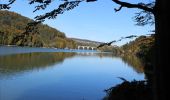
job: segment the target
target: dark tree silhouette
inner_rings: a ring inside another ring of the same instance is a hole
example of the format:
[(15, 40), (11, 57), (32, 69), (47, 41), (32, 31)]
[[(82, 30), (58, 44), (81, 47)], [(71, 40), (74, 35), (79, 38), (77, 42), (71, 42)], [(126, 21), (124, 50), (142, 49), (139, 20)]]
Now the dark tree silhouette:
[(4, 4), (0, 4), (0, 10), (3, 9), (10, 9), (10, 5), (14, 3), (16, 0), (9, 0), (8, 3)]
[(103, 43), (96, 47), (99, 48), (105, 46), (105, 45), (110, 46), (111, 46), (112, 42), (113, 43), (118, 41), (114, 40), (112, 41), (107, 43)]
[[(166, 44), (167, 44), (169, 40), (168, 37), (170, 32), (169, 25), (169, 19), (170, 17), (168, 13), (169, 12), (168, 7), (169, 9), (169, 4), (168, 0), (157, 0), (154, 2), (153, 2), (146, 4), (142, 3), (134, 4), (126, 2), (124, 2), (120, 0), (111, 0), (116, 3), (120, 5), (120, 7), (116, 8), (115, 9), (116, 12), (120, 11), (123, 7), (141, 9), (142, 11), (136, 14), (135, 18), (134, 18), (137, 23), (137, 25), (155, 24), (155, 41), (156, 39), (155, 46), (155, 61), (154, 65), (155, 87), (153, 88), (155, 92), (155, 99), (158, 100), (168, 100), (169, 98), (168, 91), (167, 93), (169, 86), (167, 81), (169, 79), (165, 77), (167, 76), (169, 69), (168, 71), (169, 61), (169, 51), (170, 51)], [(79, 5), (80, 3), (84, 1), (87, 2), (94, 2), (98, 0), (75, 0), (71, 1), (67, 0), (62, 0), (63, 2), (64, 3), (60, 4), (58, 8), (53, 10), (50, 12), (46, 13), (43, 15), (36, 16), (35, 19), (36, 23), (38, 22), (42, 22), (46, 19), (52, 19), (56, 18), (59, 14), (63, 14), (64, 12), (72, 9)], [(51, 2), (52, 4), (52, 0), (28, 0), (31, 2), (28, 4), (34, 4), (34, 3), (38, 4), (35, 8), (34, 12), (38, 10), (45, 9)], [(5, 4), (0, 4), (0, 9), (9, 9), (11, 4), (15, 2), (17, 0), (9, 0), (9, 2)]]
[[(136, 37), (140, 37), (136, 35), (131, 35), (129, 36), (119, 38), (121, 39), (110, 41), (112, 42), (104, 43), (103, 43), (96, 47), (99, 48), (105, 46), (111, 46), (112, 43), (118, 42), (124, 40), (122, 39), (126, 39), (131, 38), (129, 39)], [(148, 35), (147, 33), (146, 35)], [(150, 35), (150, 34), (149, 33), (149, 35)]]

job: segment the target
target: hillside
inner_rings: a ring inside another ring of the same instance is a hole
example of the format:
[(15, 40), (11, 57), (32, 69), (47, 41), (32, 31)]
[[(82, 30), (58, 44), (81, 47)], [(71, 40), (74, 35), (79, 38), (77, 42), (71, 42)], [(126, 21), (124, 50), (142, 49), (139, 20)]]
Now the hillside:
[(70, 39), (74, 41), (75, 41), (77, 45), (86, 46), (95, 46), (95, 47), (101, 44), (102, 43), (104, 42), (93, 41), (85, 39), (71, 38)]
[(71, 48), (75, 48), (76, 45), (75, 42), (70, 39), (67, 38), (63, 32), (61, 32), (58, 30), (48, 26), (49, 25), (43, 25), (45, 24), (38, 25), (38, 30), (39, 34), (33, 33), (35, 32), (24, 34), (23, 34), (25, 30), (26, 24), (32, 21), (32, 20), (28, 18), (14, 12), (4, 11), (0, 11), (0, 23), (1, 27), (0, 28), (0, 44), (3, 45), (12, 45), (25, 46), (46, 47), (51, 47), (64, 48), (66, 47)]
[[(94, 41), (85, 39), (69, 38), (74, 41), (75, 41), (76, 44), (80, 46), (87, 46), (98, 47), (99, 45), (105, 43), (103, 42)], [(112, 46), (104, 46), (97, 49), (98, 50), (102, 52), (112, 52), (116, 54), (120, 53), (119, 50), (120, 52), (119, 47), (114, 46), (110, 45)]]
[(149, 63), (153, 62), (154, 44), (155, 40), (154, 35), (150, 35), (152, 36), (141, 36), (137, 38), (133, 41), (130, 42), (126, 44), (121, 47), (122, 52), (126, 55), (135, 55), (140, 58), (144, 61), (147, 62), (151, 62)]

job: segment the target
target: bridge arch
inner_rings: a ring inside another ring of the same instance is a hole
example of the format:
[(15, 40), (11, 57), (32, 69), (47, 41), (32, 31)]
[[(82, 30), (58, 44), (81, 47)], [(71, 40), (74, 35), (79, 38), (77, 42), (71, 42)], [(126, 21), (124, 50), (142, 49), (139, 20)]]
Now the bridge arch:
[(77, 46), (77, 49), (80, 50), (96, 50), (96, 47), (88, 46)]

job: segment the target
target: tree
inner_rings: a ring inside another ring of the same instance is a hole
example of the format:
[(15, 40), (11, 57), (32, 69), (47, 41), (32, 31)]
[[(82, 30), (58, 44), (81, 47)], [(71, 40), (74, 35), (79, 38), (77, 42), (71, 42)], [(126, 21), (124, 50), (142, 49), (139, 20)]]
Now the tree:
[[(146, 4), (143, 3), (133, 4), (125, 2), (123, 2), (120, 0), (111, 0), (116, 3), (120, 5), (120, 7), (115, 9), (116, 12), (121, 10), (124, 7), (131, 8), (135, 8), (143, 10), (137, 14), (135, 18), (137, 22), (138, 25), (152, 24), (155, 23), (155, 48), (155, 68), (154, 72), (155, 78), (155, 98), (158, 100), (167, 100), (169, 96), (168, 95), (167, 88), (168, 90), (168, 84), (167, 79), (166, 77), (168, 73), (168, 69), (169, 61), (168, 59), (169, 55), (169, 48), (164, 44), (167, 44), (169, 40), (168, 37), (168, 33), (170, 33), (168, 25), (170, 21), (169, 20), (168, 7), (169, 9), (168, 0), (156, 0), (155, 3), (153, 2)], [(82, 1), (90, 2), (94, 2), (98, 0), (77, 0), (71, 1), (67, 0), (63, 0), (64, 3), (59, 5), (59, 7), (50, 12), (43, 15), (36, 16), (35, 18), (36, 22), (32, 24), (35, 25), (40, 22), (42, 22), (46, 19), (52, 19), (56, 18), (59, 14), (63, 14), (64, 12), (72, 9), (79, 5), (79, 3), (84, 2)], [(34, 12), (38, 10), (45, 9), (51, 2), (52, 4), (52, 0), (30, 0), (30, 2), (29, 4), (39, 3), (41, 5), (36, 6)], [(15, 2), (17, 0), (9, 0), (9, 3), (5, 4), (0, 4), (0, 9), (9, 9), (11, 4)], [(152, 16), (154, 16), (154, 20), (153, 18)]]

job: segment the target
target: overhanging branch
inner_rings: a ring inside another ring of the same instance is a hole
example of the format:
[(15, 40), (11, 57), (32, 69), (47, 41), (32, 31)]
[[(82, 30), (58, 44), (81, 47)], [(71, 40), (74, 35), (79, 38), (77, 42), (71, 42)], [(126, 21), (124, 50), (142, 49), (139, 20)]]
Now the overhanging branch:
[(16, 0), (9, 0), (8, 2), (10, 3), (4, 4), (0, 4), (0, 10), (5, 9), (10, 9), (10, 5), (14, 3)]
[(125, 2), (123, 2), (119, 0), (111, 0), (114, 2), (120, 5), (121, 5), (121, 7), (134, 8), (142, 9), (143, 10), (154, 13), (154, 12), (153, 8), (150, 8), (144, 5), (140, 4), (133, 4)]
[(118, 7), (120, 8), (116, 8), (114, 9), (115, 11), (116, 12), (121, 10), (123, 6)]

